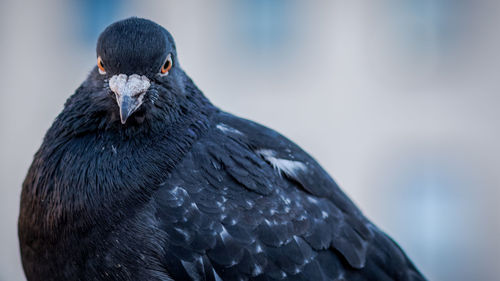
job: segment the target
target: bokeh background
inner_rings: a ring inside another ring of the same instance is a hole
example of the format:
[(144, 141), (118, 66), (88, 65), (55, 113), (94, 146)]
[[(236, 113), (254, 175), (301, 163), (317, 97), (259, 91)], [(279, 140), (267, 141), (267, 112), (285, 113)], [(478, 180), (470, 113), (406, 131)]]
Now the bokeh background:
[(0, 230), (0, 280), (24, 280), (19, 255), (16, 224), (21, 183), (45, 132), (61, 109), (65, 100), (85, 78), (96, 62), (95, 45), (99, 32), (111, 22), (131, 16), (147, 17), (167, 27), (176, 39), (181, 65), (213, 102), (231, 112), (257, 121), (276, 129), (295, 141), (314, 156), (332, 175), (369, 218), (398, 241), (429, 280), (499, 280), (500, 272), (500, 95), (500, 0), (349, 0), (325, 1), (267, 0), (184, 1), (111, 1), (91, 0), (9, 1), (1, 0), (0, 5)]

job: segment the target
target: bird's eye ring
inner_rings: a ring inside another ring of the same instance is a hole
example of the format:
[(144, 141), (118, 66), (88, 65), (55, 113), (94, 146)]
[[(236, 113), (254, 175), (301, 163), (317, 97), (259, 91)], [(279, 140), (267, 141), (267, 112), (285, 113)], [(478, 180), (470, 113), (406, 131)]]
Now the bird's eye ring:
[(103, 75), (106, 74), (105, 67), (104, 69), (104, 64), (100, 56), (99, 56), (97, 60), (97, 64), (99, 72), (99, 73)]
[(163, 76), (169, 75), (168, 74), (168, 73), (172, 66), (172, 61), (171, 54), (168, 54), (168, 55), (165, 62), (161, 68), (160, 70), (160, 74)]

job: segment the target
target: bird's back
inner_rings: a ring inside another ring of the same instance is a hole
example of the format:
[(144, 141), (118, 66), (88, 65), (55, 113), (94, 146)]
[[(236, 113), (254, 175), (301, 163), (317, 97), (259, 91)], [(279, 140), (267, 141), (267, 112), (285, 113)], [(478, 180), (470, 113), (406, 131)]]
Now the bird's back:
[(277, 133), (257, 124), (222, 112), (214, 116), (211, 130), (193, 146), (154, 197), (158, 228), (165, 232), (166, 245), (164, 261), (171, 277), (177, 280), (190, 278), (194, 280), (363, 280), (424, 280), (399, 247), (388, 237), (369, 222), (340, 190), (331, 178), (311, 157), (290, 141)]

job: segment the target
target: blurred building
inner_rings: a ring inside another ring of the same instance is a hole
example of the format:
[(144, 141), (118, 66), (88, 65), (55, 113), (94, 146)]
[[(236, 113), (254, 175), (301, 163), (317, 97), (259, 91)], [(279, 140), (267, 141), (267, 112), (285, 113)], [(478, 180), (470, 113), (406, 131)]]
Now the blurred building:
[(312, 154), (333, 176), (370, 219), (397, 241), (430, 280), (497, 280), (500, 273), (500, 208), (496, 203), (500, 198), (500, 124), (499, 97), (500, 37), (499, 28), (500, 2), (464, 0), (391, 0), (323, 1), (275, 0), (163, 1), (91, 0), (5, 1), (0, 2), (0, 96), (1, 131), (0, 148), (1, 195), (0, 200), (0, 280), (24, 280), (19, 256), (16, 225), (21, 184), (32, 158), (46, 131), (68, 97), (84, 79), (95, 63), (95, 42), (100, 31), (111, 22), (133, 15), (152, 19), (169, 29), (175, 37), (182, 66), (212, 101), (230, 112), (258, 121), (283, 133)]

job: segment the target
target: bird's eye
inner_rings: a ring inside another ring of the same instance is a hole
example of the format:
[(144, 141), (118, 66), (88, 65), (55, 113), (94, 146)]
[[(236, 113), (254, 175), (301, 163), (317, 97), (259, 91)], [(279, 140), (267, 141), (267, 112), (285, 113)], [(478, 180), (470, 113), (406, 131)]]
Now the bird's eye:
[(104, 64), (100, 56), (99, 56), (97, 60), (97, 64), (99, 72), (99, 73), (103, 75), (106, 74), (105, 67), (104, 69)]
[(172, 61), (171, 54), (168, 54), (168, 55), (165, 62), (161, 68), (160, 70), (160, 74), (163, 76), (169, 75), (168, 74), (168, 73), (172, 66)]

